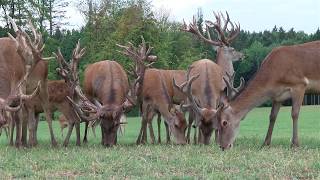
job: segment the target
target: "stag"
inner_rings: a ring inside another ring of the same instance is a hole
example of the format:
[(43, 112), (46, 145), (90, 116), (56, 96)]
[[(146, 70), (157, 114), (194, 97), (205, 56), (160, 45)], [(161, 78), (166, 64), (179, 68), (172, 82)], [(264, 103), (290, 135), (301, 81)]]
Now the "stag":
[[(41, 34), (37, 32), (31, 22), (28, 22), (34, 36), (34, 40), (32, 40), (28, 34), (20, 28), (18, 28), (14, 21), (10, 17), (9, 19), (16, 35), (15, 39), (10, 33), (8, 38), (0, 38), (0, 42), (2, 45), (0, 49), (0, 79), (1, 84), (0, 89), (0, 98), (6, 99), (10, 93), (23, 78), (25, 82), (23, 86), (21, 86), (22, 91), (32, 95), (37, 90), (40, 82), (40, 90), (38, 96), (40, 96), (44, 103), (47, 102), (46, 90), (47, 65), (46, 58), (41, 57), (44, 47)], [(22, 117), (18, 117), (17, 112), (12, 115), (18, 130), (16, 132), (16, 146), (20, 146), (22, 143), (26, 145), (27, 122), (29, 125), (30, 137), (35, 133), (32, 132), (32, 120), (27, 117), (30, 110), (25, 103), (26, 107), (22, 106)], [(51, 135), (53, 145), (56, 144), (52, 129), (51, 120), (47, 115), (47, 119)], [(23, 121), (23, 127), (22, 128), (22, 120)]]
[[(213, 12), (216, 20), (214, 23), (208, 20), (205, 21), (207, 36), (201, 33), (198, 28), (197, 22), (195, 17), (193, 17), (193, 22), (188, 25), (184, 22), (183, 26), (180, 30), (191, 33), (195, 35), (200, 39), (206, 43), (212, 46), (216, 53), (216, 63), (222, 68), (224, 76), (225, 74), (233, 75), (235, 72), (232, 63), (236, 61), (242, 60), (244, 57), (243, 53), (237, 51), (232, 47), (230, 46), (232, 42), (237, 38), (240, 32), (240, 24), (235, 24), (231, 22), (228, 12), (226, 12), (226, 17), (221, 13), (217, 13)], [(218, 40), (213, 40), (211, 32), (215, 32)], [(228, 28), (229, 24), (231, 27), (231, 29)], [(221, 19), (225, 22), (223, 24)]]
[[(232, 62), (237, 61), (243, 58), (243, 54), (237, 51), (232, 47), (230, 45), (233, 40), (237, 37), (240, 31), (240, 25), (234, 25), (230, 20), (228, 13), (226, 12), (227, 18), (221, 13), (214, 13), (216, 21), (215, 23), (209, 21), (205, 21), (206, 27), (207, 37), (199, 31), (195, 17), (193, 18), (193, 22), (188, 25), (184, 22), (182, 30), (191, 33), (195, 35), (205, 42), (213, 46), (213, 47), (217, 53), (217, 58), (216, 60), (217, 64), (207, 59), (200, 60), (192, 64), (192, 68), (191, 75), (198, 74), (199, 72), (199, 78), (194, 83), (193, 89), (192, 91), (198, 102), (199, 107), (195, 106), (191, 106), (197, 121), (195, 126), (200, 128), (198, 140), (201, 143), (208, 144), (213, 130), (214, 129), (213, 125), (215, 120), (214, 116), (221, 95), (226, 87), (228, 86), (228, 97), (230, 98), (236, 94), (241, 89), (242, 85), (239, 88), (233, 87), (233, 82), (235, 73), (233, 67)], [(194, 122), (192, 118), (189, 123), (187, 138), (190, 139), (190, 134), (191, 124)], [(211, 38), (211, 31), (216, 32), (217, 41)], [(206, 109), (206, 111), (200, 111), (196, 109), (200, 107), (202, 109)], [(227, 29), (230, 23), (231, 30)], [(244, 84), (242, 77), (240, 82)], [(195, 132), (195, 143), (197, 138)], [(216, 130), (216, 140), (218, 133)], [(221, 19), (223, 19), (224, 23), (223, 25)], [(197, 88), (202, 87), (204, 88)]]
[(173, 87), (172, 82), (172, 78), (175, 77), (183, 82), (185, 73), (186, 72), (178, 70), (166, 70), (149, 68), (155, 61), (158, 57), (150, 55), (152, 47), (147, 47), (144, 39), (142, 36), (142, 42), (139, 48), (135, 48), (133, 44), (129, 42), (127, 46), (116, 44), (123, 49), (122, 53), (130, 57), (134, 61), (135, 67), (133, 71), (134, 72), (133, 76), (136, 77), (136, 94), (142, 114), (142, 123), (139, 135), (137, 140), (137, 144), (144, 143), (146, 142), (147, 125), (149, 125), (150, 135), (153, 144), (155, 140), (152, 125), (152, 120), (155, 114), (158, 113), (158, 134), (159, 142), (161, 141), (160, 136), (160, 123), (161, 121), (160, 114), (165, 118), (165, 123), (167, 131), (167, 142), (170, 142), (169, 129), (176, 138), (177, 143), (181, 144), (185, 143), (185, 139), (184, 135), (185, 131), (185, 120), (183, 114), (175, 109), (173, 105), (174, 102), (180, 102), (183, 97), (180, 92), (176, 91)]
[(58, 62), (59, 67), (56, 69), (58, 74), (64, 79), (66, 87), (64, 88), (68, 89), (68, 93), (63, 96), (65, 100), (70, 102), (63, 102), (68, 106), (72, 105), (73, 106), (80, 102), (81, 109), (76, 106), (75, 109), (77, 111), (72, 110), (68, 114), (72, 113), (72, 116), (68, 116), (65, 114), (68, 120), (69, 126), (68, 133), (65, 140), (64, 145), (67, 146), (70, 137), (72, 133), (73, 128), (75, 125), (77, 137), (77, 145), (80, 145), (80, 124), (84, 119), (86, 123), (85, 133), (83, 141), (85, 144), (87, 141), (87, 131), (89, 123), (88, 120), (91, 119), (84, 114), (89, 113), (95, 111), (96, 107), (94, 104), (92, 104), (82, 91), (79, 80), (78, 71), (79, 62), (85, 53), (85, 48), (80, 49), (80, 40), (79, 40), (74, 50), (73, 49), (72, 57), (69, 64), (65, 59), (59, 48), (57, 53), (53, 53), (56, 58)]
[(299, 113), (303, 100), (304, 94), (310, 92), (320, 92), (320, 76), (318, 67), (320, 66), (320, 41), (311, 42), (297, 45), (279, 47), (272, 50), (262, 63), (260, 68), (255, 76), (239, 95), (229, 102), (225, 101), (219, 109), (218, 117), (218, 128), (220, 136), (219, 143), (222, 150), (231, 148), (234, 141), (239, 130), (240, 121), (245, 117), (247, 113), (255, 107), (270, 99), (272, 100), (273, 104), (270, 115), (270, 121), (268, 131), (263, 145), (270, 145), (273, 128), (282, 102), (287, 99), (292, 98), (292, 109), (291, 114), (293, 122), (292, 147), (296, 147), (299, 146), (298, 135), (298, 121)]

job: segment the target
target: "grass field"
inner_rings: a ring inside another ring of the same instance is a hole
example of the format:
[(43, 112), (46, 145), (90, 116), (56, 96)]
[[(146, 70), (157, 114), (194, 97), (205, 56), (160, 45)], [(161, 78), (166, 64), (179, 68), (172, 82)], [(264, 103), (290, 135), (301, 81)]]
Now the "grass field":
[[(125, 135), (118, 138), (119, 145), (112, 148), (105, 148), (100, 145), (100, 136), (93, 138), (90, 130), (89, 143), (80, 147), (75, 147), (75, 136), (73, 136), (68, 148), (59, 147), (54, 149), (50, 148), (49, 136), (46, 123), (42, 121), (38, 132), (39, 144), (36, 148), (28, 149), (17, 149), (8, 146), (5, 136), (0, 137), (0, 179), (14, 178), (43, 179), (69, 178), (86, 179), (90, 178), (107, 179), (148, 179), (152, 178), (171, 179), (260, 179), (320, 179), (320, 173), (320, 107), (314, 106), (307, 106), (302, 108), (300, 115), (299, 132), (301, 147), (296, 149), (290, 149), (290, 141), (292, 129), (292, 124), (289, 107), (282, 107), (275, 126), (272, 144), (270, 148), (260, 148), (267, 130), (270, 108), (258, 108), (251, 112), (242, 123), (240, 133), (232, 150), (222, 152), (214, 143), (208, 146), (192, 145), (181, 146), (175, 145), (146, 145), (136, 146), (135, 142), (140, 125), (140, 118), (129, 118)], [(62, 140), (57, 122), (54, 122), (57, 137), (61, 145)], [(164, 141), (164, 133), (162, 133)]]

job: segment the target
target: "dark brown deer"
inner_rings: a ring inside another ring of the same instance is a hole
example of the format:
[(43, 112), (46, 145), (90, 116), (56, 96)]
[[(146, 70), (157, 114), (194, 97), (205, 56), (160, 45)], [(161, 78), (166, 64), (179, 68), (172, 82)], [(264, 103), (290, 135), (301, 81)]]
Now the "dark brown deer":
[(122, 66), (118, 63), (114, 61), (105, 60), (90, 65), (85, 69), (84, 78), (84, 88), (86, 96), (97, 106), (97, 111), (94, 116), (94, 117), (99, 119), (100, 121), (102, 136), (102, 144), (106, 146), (114, 146), (117, 142), (117, 133), (120, 123), (120, 119), (123, 113), (134, 105), (128, 97), (129, 89), (128, 77)]
[(235, 97), (235, 99), (228, 103), (226, 102), (219, 108), (218, 119), (218, 127), (220, 134), (219, 144), (222, 149), (226, 149), (231, 148), (239, 129), (240, 122), (250, 110), (266, 101), (266, 100), (271, 99), (273, 103), (272, 109), (270, 115), (270, 120), (268, 132), (265, 140), (264, 145), (270, 145), (274, 124), (282, 102), (287, 99), (292, 98), (292, 110), (291, 114), (293, 122), (292, 146), (294, 147), (299, 146), (298, 135), (298, 121), (299, 113), (303, 100), (304, 94), (310, 92), (320, 92), (320, 75), (319, 71), (320, 63), (320, 41), (316, 41), (298, 45), (286, 46), (279, 47), (272, 50), (262, 63), (260, 68), (253, 79), (249, 83), (240, 94)]
[(128, 46), (117, 45), (123, 49), (122, 53), (128, 56), (134, 60), (135, 67), (134, 74), (137, 83), (135, 88), (137, 97), (140, 107), (142, 114), (142, 123), (139, 135), (137, 140), (137, 144), (144, 143), (146, 142), (147, 125), (149, 124), (149, 126), (152, 143), (155, 141), (153, 130), (151, 125), (153, 117), (156, 113), (160, 113), (164, 117), (166, 125), (167, 125), (174, 136), (178, 144), (183, 144), (186, 142), (184, 134), (185, 134), (186, 124), (183, 114), (175, 109), (173, 105), (174, 97), (176, 101), (180, 101), (179, 92), (176, 94), (174, 94), (175, 89), (173, 88), (172, 79), (176, 74), (183, 74), (183, 71), (172, 71), (149, 68), (155, 61), (157, 57), (155, 56), (149, 55), (153, 47), (147, 47), (143, 37), (142, 38), (142, 42), (139, 48), (135, 48), (132, 43), (128, 43)]
[[(226, 85), (222, 77), (229, 82), (231, 82), (229, 78), (234, 78), (234, 71), (232, 62), (243, 58), (243, 54), (230, 47), (230, 43), (237, 37), (240, 31), (240, 25), (233, 25), (227, 12), (227, 20), (222, 13), (218, 14), (214, 13), (217, 22), (206, 21), (206, 27), (207, 37), (200, 32), (195, 18), (193, 18), (193, 23), (190, 23), (188, 26), (184, 23), (182, 30), (194, 34), (205, 42), (213, 46), (213, 47), (217, 52), (217, 58), (216, 60), (217, 64), (210, 60), (206, 59), (197, 61), (191, 65), (192, 69), (189, 75), (199, 74), (199, 78), (195, 80), (192, 92), (199, 105), (197, 106), (192, 106), (196, 117), (196, 127), (199, 126), (200, 130), (198, 139), (200, 143), (208, 144), (214, 128), (213, 126), (216, 110), (221, 94), (226, 87)], [(212, 40), (210, 29), (217, 33), (217, 40)], [(231, 27), (231, 31), (228, 30), (228, 23)], [(224, 21), (224, 26), (221, 21), (222, 17)], [(200, 107), (203, 111), (196, 110)], [(235, 88), (231, 90), (239, 90)], [(216, 136), (218, 135), (216, 130)]]
[[(32, 41), (28, 34), (24, 31), (18, 28), (14, 22), (10, 17), (9, 19), (16, 35), (16, 38), (9, 34), (9, 38), (0, 38), (0, 44), (2, 44), (0, 51), (0, 80), (1, 84), (0, 89), (0, 97), (6, 98), (8, 95), (23, 77), (24, 75), (26, 82), (23, 86), (23, 92), (26, 92), (28, 94), (32, 94), (36, 90), (38, 86), (38, 82), (40, 81), (40, 89), (39, 96), (41, 96), (44, 102), (46, 99), (46, 76), (38, 77), (34, 76), (36, 69), (40, 71), (45, 74), (47, 73), (47, 65), (45, 61), (43, 61), (47, 58), (42, 58), (42, 52), (44, 48), (41, 36), (41, 34), (36, 32), (31, 22), (29, 24), (34, 36), (34, 40)], [(22, 143), (26, 144), (27, 121), (29, 121), (27, 117), (28, 108), (26, 109), (23, 105), (22, 109), (23, 113), (18, 113), (23, 115), (23, 117), (18, 117), (15, 112), (14, 119), (16, 126), (17, 124), (16, 146), (20, 146)], [(53, 134), (51, 123), (51, 119), (47, 119), (49, 124), (53, 144), (56, 144)], [(23, 121), (23, 127), (21, 126)]]

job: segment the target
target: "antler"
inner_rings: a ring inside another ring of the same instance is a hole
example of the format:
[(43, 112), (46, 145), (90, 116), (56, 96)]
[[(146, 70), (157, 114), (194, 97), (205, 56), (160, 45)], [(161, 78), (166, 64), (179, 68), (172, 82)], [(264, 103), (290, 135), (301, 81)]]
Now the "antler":
[[(56, 70), (60, 76), (64, 79), (70, 89), (70, 92), (68, 97), (67, 97), (71, 103), (77, 110), (82, 118), (88, 120), (88, 117), (84, 116), (82, 112), (90, 113), (94, 113), (98, 111), (98, 109), (95, 105), (91, 103), (87, 97), (85, 96), (80, 87), (80, 84), (78, 74), (78, 67), (80, 59), (82, 58), (85, 53), (85, 48), (81, 48), (80, 44), (80, 40), (78, 40), (77, 44), (74, 50), (73, 49), (72, 58), (69, 64), (67, 61), (66, 61), (61, 53), (60, 49), (59, 48), (57, 53), (52, 52), (56, 58), (58, 62), (59, 67)], [(73, 101), (75, 94), (76, 94), (80, 101), (79, 100), (79, 104)]]
[[(194, 34), (207, 43), (216, 46), (220, 46), (224, 45), (229, 46), (232, 40), (233, 40), (237, 37), (240, 32), (240, 24), (236, 24), (234, 29), (234, 25), (230, 20), (229, 14), (226, 12), (227, 19), (221, 12), (217, 14), (217, 13), (213, 12), (216, 20), (215, 24), (211, 21), (207, 20), (205, 21), (206, 27), (207, 37), (206, 37), (199, 31), (197, 23), (195, 18), (193, 15), (193, 22), (188, 25), (183, 21), (184, 23), (181, 29), (183, 31), (189, 32), (193, 34)], [(217, 33), (218, 40), (212, 40), (210, 33), (210, 28), (212, 28), (215, 30), (213, 31)], [(230, 32), (228, 29), (228, 24), (230, 24), (231, 28)], [(223, 19), (224, 23), (224, 25), (222, 25), (221, 18)], [(225, 35), (227, 34), (228, 36)]]
[(182, 28), (181, 29), (182, 31), (189, 32), (196, 35), (197, 36), (204, 41), (212, 45), (216, 46), (220, 46), (224, 45), (221, 43), (223, 42), (217, 41), (212, 40), (210, 35), (209, 32), (210, 31), (206, 31), (208, 32), (208, 38), (207, 38), (199, 31), (196, 20), (195, 16), (193, 16), (193, 22), (188, 25), (186, 24), (184, 20), (183, 21), (184, 23)]
[(151, 51), (154, 48), (150, 46), (148, 48), (144, 39), (143, 36), (141, 36), (142, 42), (139, 46), (139, 48), (134, 47), (134, 45), (130, 42), (128, 42), (128, 46), (121, 45), (119, 44), (115, 44), (119, 47), (123, 49), (122, 51), (117, 51), (129, 57), (134, 60), (136, 67), (136, 71), (137, 71), (141, 68), (145, 69), (148, 68), (154, 64), (157, 59), (157, 56), (150, 55)]
[[(207, 29), (213, 28), (216, 33), (217, 31), (219, 42), (220, 40), (223, 44), (229, 46), (232, 41), (233, 40), (239, 35), (240, 31), (240, 25), (239, 23), (234, 25), (230, 20), (230, 18), (228, 12), (226, 12), (226, 14), (227, 18), (226, 19), (222, 12), (218, 13), (213, 12), (214, 16), (215, 16), (216, 22), (214, 23), (208, 20), (205, 21), (205, 22)], [(231, 30), (228, 30), (228, 24), (230, 24), (231, 28)], [(223, 19), (224, 23), (224, 25), (222, 25), (221, 18)]]
[(244, 87), (245, 83), (245, 81), (243, 77), (240, 78), (240, 85), (238, 87), (234, 87), (234, 82), (235, 74), (234, 72), (231, 76), (229, 73), (226, 73), (227, 77), (224, 76), (223, 79), (225, 82), (227, 86), (227, 96), (229, 100), (233, 99)]
[(173, 77), (173, 83), (174, 87), (178, 89), (181, 92), (186, 95), (191, 104), (182, 106), (185, 108), (191, 107), (196, 113), (201, 114), (201, 113), (203, 110), (203, 108), (199, 107), (199, 106), (196, 102), (192, 94), (192, 84), (198, 77), (199, 79), (200, 74), (195, 75), (191, 77), (190, 76), (191, 71), (193, 67), (194, 66), (189, 66), (187, 73), (187, 77), (186, 81), (179, 86), (180, 85), (177, 85), (175, 80)]
[(117, 51), (131, 58), (134, 62), (135, 67), (131, 68), (134, 69), (133, 72), (128, 73), (132, 75), (133, 75), (135, 79), (131, 89), (133, 90), (134, 94), (131, 95), (131, 97), (136, 96), (140, 94), (142, 89), (140, 88), (142, 87), (145, 70), (153, 65), (157, 59), (157, 56), (151, 55), (150, 54), (153, 47), (149, 46), (148, 48), (144, 39), (142, 35), (141, 37), (142, 41), (138, 48), (134, 47), (134, 45), (130, 42), (129, 41), (127, 46), (116, 44), (118, 47), (122, 48), (122, 51)]

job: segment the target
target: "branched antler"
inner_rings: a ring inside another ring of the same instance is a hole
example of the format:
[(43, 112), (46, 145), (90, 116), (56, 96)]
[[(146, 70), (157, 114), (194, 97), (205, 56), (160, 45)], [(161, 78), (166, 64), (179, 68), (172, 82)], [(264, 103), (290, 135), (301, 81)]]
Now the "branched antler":
[(226, 84), (227, 88), (227, 96), (229, 100), (231, 100), (244, 88), (245, 82), (245, 81), (243, 77), (240, 78), (240, 85), (238, 87), (234, 87), (234, 83), (235, 73), (234, 73), (231, 75), (227, 73), (226, 72), (227, 77), (224, 76), (223, 79)]
[(189, 66), (187, 73), (187, 76), (186, 81), (179, 86), (180, 85), (177, 85), (175, 80), (173, 77), (173, 84), (175, 88), (176, 88), (185, 95), (188, 99), (190, 103), (191, 104), (185, 105), (183, 105), (184, 108), (188, 108), (191, 107), (194, 111), (195, 112), (199, 114), (203, 111), (203, 108), (199, 107), (199, 106), (192, 94), (192, 84), (198, 77), (199, 79), (200, 74), (195, 74), (197, 75), (190, 76), (191, 71), (193, 67), (194, 66)]
[[(193, 16), (193, 22), (188, 25), (187, 25), (184, 20), (184, 23), (181, 29), (183, 31), (189, 32), (196, 35), (197, 36), (205, 42), (212, 45), (216, 46), (220, 46), (224, 45), (229, 46), (232, 41), (239, 35), (240, 31), (240, 24), (235, 24), (235, 27), (234, 25), (230, 20), (229, 14), (226, 11), (226, 19), (222, 12), (218, 13), (213, 12), (216, 20), (214, 23), (211, 21), (207, 20), (205, 21), (206, 27), (207, 37), (206, 37), (199, 31), (195, 16), (194, 18)], [(218, 33), (217, 34), (218, 39), (214, 40), (211, 38), (210, 31), (211, 28), (213, 28), (214, 32)], [(228, 26), (230, 23), (231, 29), (232, 30), (228, 30)], [(223, 26), (222, 23), (221, 18), (222, 18), (224, 22)]]

